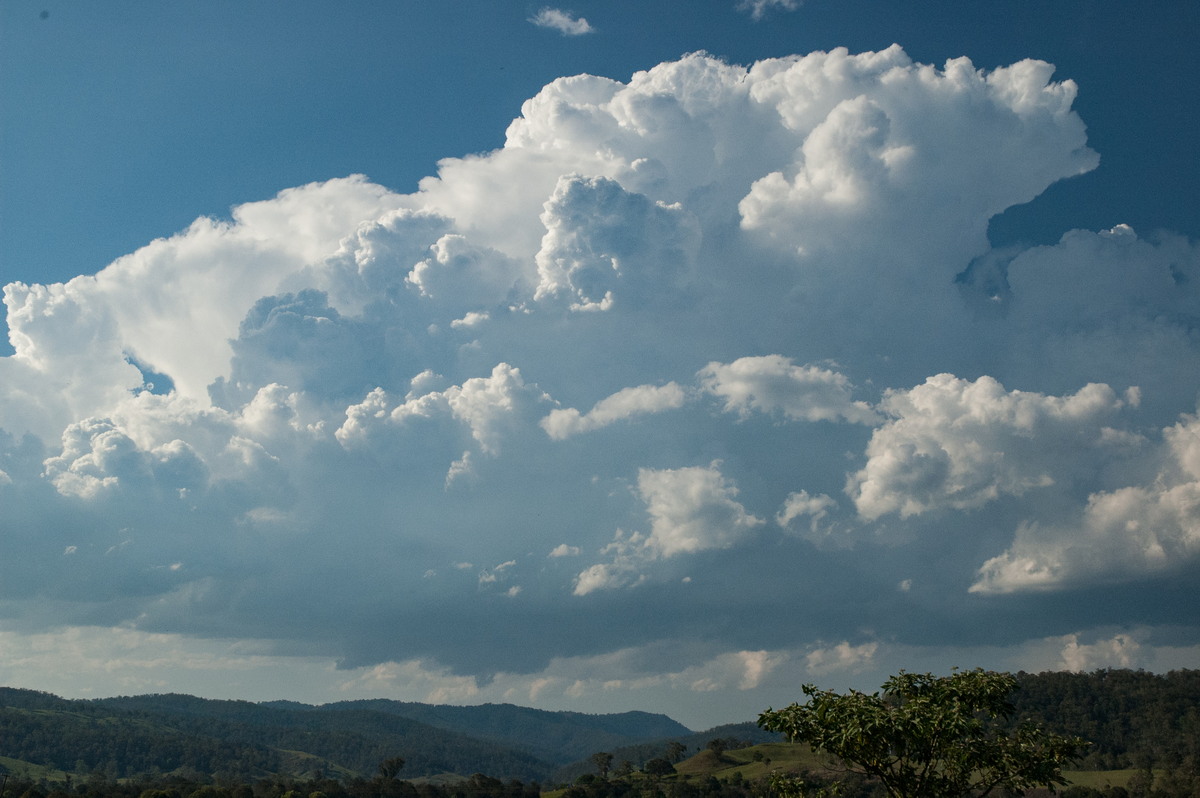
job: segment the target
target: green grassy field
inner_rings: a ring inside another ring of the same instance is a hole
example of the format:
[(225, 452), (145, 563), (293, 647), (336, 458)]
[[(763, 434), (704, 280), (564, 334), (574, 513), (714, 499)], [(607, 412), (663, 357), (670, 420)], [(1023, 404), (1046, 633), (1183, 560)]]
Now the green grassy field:
[(830, 768), (832, 761), (829, 757), (813, 753), (807, 745), (788, 743), (766, 743), (743, 749), (727, 751), (718, 757), (714, 752), (707, 750), (677, 764), (676, 771), (685, 776), (713, 776), (721, 780), (739, 774), (743, 779), (750, 780), (769, 775), (772, 771), (822, 771)]
[(8, 773), (15, 777), (26, 778), (33, 780), (65, 781), (68, 775), (66, 772), (58, 770), (45, 766), (29, 763), (22, 760), (0, 756), (0, 766), (6, 769)]

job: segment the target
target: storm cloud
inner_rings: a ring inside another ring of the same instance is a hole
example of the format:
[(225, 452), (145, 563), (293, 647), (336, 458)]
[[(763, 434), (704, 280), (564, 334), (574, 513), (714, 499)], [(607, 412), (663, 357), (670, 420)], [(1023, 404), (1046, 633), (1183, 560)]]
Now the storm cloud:
[[(699, 52), (617, 81), (583, 74), (554, 81), (524, 103), (500, 150), (444, 160), (413, 194), (400, 194), (355, 175), (290, 189), (151, 243), (91, 275), (52, 285), (8, 284), (4, 294), (13, 355), (0, 359), (0, 544), (9, 577), (0, 582), (0, 615), (32, 636), (111, 627), (166, 640), (255, 640), (255, 656), (339, 661), (347, 688), (445, 700), (501, 699), (554, 705), (589, 694), (658, 689), (699, 696), (723, 688), (771, 697), (796, 677), (988, 655), (988, 665), (1092, 662), (1107, 650), (1152, 665), (1197, 642), (1161, 598), (1135, 610), (1083, 601), (1096, 588), (1195, 579), (1200, 548), (1200, 448), (1197, 418), (1200, 249), (1185, 238), (1127, 228), (1065, 231), (1057, 245), (992, 251), (988, 220), (1099, 163), (1073, 105), (1077, 87), (1037, 60), (984, 72), (962, 57), (938, 66), (915, 63), (897, 45), (877, 53), (821, 52), (737, 66)], [(546, 8), (535, 23), (578, 34), (586, 23)], [(993, 621), (994, 639), (963, 638), (963, 615)], [(745, 3), (754, 16), (789, 3)], [(1032, 619), (1024, 610), (1034, 598), (1051, 609)]]

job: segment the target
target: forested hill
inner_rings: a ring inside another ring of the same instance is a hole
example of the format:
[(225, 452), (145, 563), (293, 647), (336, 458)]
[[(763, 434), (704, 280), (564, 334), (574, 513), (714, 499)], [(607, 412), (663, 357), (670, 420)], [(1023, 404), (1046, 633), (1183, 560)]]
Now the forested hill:
[(692, 732), (664, 716), (638, 712), (596, 716), (565, 712), (548, 712), (506, 705), (457, 708), (384, 701), (345, 702), (318, 707), (290, 702), (259, 704), (243, 701), (219, 701), (174, 694), (73, 701), (34, 691), (0, 687), (0, 757), (80, 775), (99, 771), (113, 778), (178, 771), (247, 779), (273, 774), (373, 775), (381, 761), (398, 755), (405, 759), (404, 777), (481, 773), (526, 781), (544, 779), (562, 765), (604, 749), (626, 746)]
[(523, 750), (436, 728), (400, 716), (364, 711), (317, 713), (282, 710), (242, 701), (214, 701), (179, 695), (146, 696), (88, 701), (70, 701), (30, 691), (4, 689), (0, 691), (0, 756), (82, 775), (98, 771), (112, 778), (179, 771), (247, 779), (273, 774), (329, 773), (347, 775), (372, 775), (382, 760), (400, 755), (406, 759), (405, 774), (411, 777), (448, 773), (488, 772), (528, 781), (542, 777), (553, 765)]
[(1087, 673), (1049, 672), (1037, 674), (1017, 673), (1019, 688), (1013, 697), (1018, 716), (1035, 720), (1054, 731), (1081, 736), (1092, 743), (1085, 763), (1096, 769), (1114, 769), (1149, 765), (1174, 766), (1188, 759), (1200, 766), (1200, 670), (1176, 670), (1163, 675), (1125, 669), (1107, 669)]
[[(696, 750), (713, 738), (759, 742), (752, 724), (693, 733), (665, 716), (638, 712), (596, 716), (501, 705), (450, 707), (387, 701), (355, 701), (316, 706), (286, 702), (215, 701), (183, 695), (156, 695), (90, 700), (69, 700), (34, 691), (0, 687), (0, 765), (18, 774), (110, 778), (178, 774), (186, 778), (217, 777), (245, 781), (272, 776), (373, 777), (382, 761), (398, 756), (406, 760), (400, 778), (480, 773), (497, 778), (540, 782), (587, 769), (590, 755), (603, 750), (636, 766), (665, 754), (671, 742)], [(1019, 717), (1038, 720), (1054, 731), (1081, 736), (1093, 743), (1084, 764), (1090, 769), (1167, 766), (1186, 761), (1200, 762), (1200, 670), (1184, 670), (1161, 675), (1125, 670), (1104, 670), (1085, 674), (1065, 673), (1017, 674), (1020, 688), (1014, 696)]]
[(592, 715), (574, 712), (553, 712), (506, 704), (488, 704), (472, 706), (434, 705), (378, 699), (330, 703), (315, 708), (293, 702), (273, 702), (266, 705), (325, 712), (370, 711), (402, 716), (439, 728), (526, 749), (547, 761), (562, 764), (585, 758), (598, 751), (605, 751), (651, 741), (692, 735), (693, 731), (664, 715), (633, 711), (616, 714)]

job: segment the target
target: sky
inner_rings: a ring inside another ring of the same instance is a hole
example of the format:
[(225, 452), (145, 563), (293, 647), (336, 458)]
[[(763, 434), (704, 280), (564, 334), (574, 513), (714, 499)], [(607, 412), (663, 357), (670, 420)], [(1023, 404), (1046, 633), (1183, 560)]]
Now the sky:
[(1200, 668), (1200, 222), (1195, 4), (1104, 1), (893, 4), (874, 0), (610, 0), (547, 6), (498, 0), (156, 3), (0, 1), (0, 269), (8, 346), (0, 343), (0, 683), (80, 698), (176, 691), (217, 698), (322, 702), (371, 697), (458, 704), (501, 702), (580, 712), (660, 711), (699, 731), (799, 699), (801, 686), (874, 688), (895, 671)]

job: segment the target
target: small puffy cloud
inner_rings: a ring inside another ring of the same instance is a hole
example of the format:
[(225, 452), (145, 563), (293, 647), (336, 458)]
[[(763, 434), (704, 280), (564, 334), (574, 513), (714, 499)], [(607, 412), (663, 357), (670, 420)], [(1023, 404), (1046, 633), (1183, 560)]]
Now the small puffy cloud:
[(800, 7), (800, 0), (738, 0), (737, 9), (750, 14), (752, 19), (756, 21), (763, 19), (772, 10), (787, 11), (793, 11)]
[(762, 525), (764, 521), (748, 512), (736, 499), (739, 490), (719, 471), (720, 462), (713, 462), (709, 466), (658, 470), (641, 468), (638, 478), (638, 494), (645, 503), (651, 522), (651, 532), (646, 542), (649, 547), (664, 557), (715, 549), (728, 548), (740, 542), (754, 529)]
[(619, 528), (614, 535), (613, 541), (601, 549), (601, 554), (610, 557), (610, 562), (593, 564), (582, 571), (574, 578), (573, 595), (583, 596), (598, 590), (607, 590), (640, 585), (647, 579), (643, 571), (647, 564), (657, 558), (658, 554), (650, 545), (644, 535), (636, 532), (629, 534)]
[(408, 694), (420, 696), (423, 701), (442, 704), (449, 703), (464, 703), (476, 700), (480, 693), (479, 685), (474, 677), (452, 674), (448, 670), (420, 660), (408, 660), (399, 662), (393, 661), (378, 664), (364, 669), (352, 678), (344, 680), (338, 689), (342, 692), (351, 695), (395, 695), (399, 689)]
[(870, 667), (878, 649), (878, 643), (870, 642), (855, 646), (846, 641), (842, 641), (834, 646), (814, 649), (805, 655), (805, 664), (809, 673), (815, 676), (821, 676), (833, 673), (848, 671), (858, 671)]
[(879, 418), (865, 402), (851, 400), (852, 385), (843, 374), (813, 366), (799, 366), (780, 354), (754, 357), (744, 357), (727, 364), (712, 362), (698, 373), (704, 390), (724, 400), (724, 409), (746, 419), (755, 410), (769, 414), (779, 413), (789, 420), (804, 421), (847, 421), (872, 425)]
[(526, 386), (518, 368), (502, 363), (494, 367), (489, 377), (473, 378), (464, 382), (461, 387), (453, 387), (444, 393), (452, 415), (467, 424), (484, 453), (496, 453), (503, 436), (517, 424), (528, 419), (529, 414), (547, 397), (533, 386)]
[(345, 447), (367, 442), (378, 428), (402, 428), (410, 422), (448, 417), (464, 424), (484, 454), (496, 454), (504, 436), (529, 420), (528, 416), (548, 398), (534, 387), (526, 385), (518, 369), (502, 362), (493, 368), (490, 376), (467, 379), (459, 386), (409, 397), (397, 404), (383, 389), (374, 389), (360, 402), (347, 408), (345, 421), (334, 435)]
[(597, 590), (610, 589), (624, 586), (630, 583), (630, 577), (634, 571), (633, 567), (623, 568), (616, 564), (608, 563), (600, 563), (590, 566), (577, 575), (573, 589), (573, 594), (577, 596), (584, 596)]
[(1070, 634), (1065, 640), (1062, 650), (1061, 669), (1077, 672), (1087, 672), (1103, 668), (1134, 668), (1142, 666), (1140, 654), (1141, 645), (1133, 636), (1126, 634), (1118, 634), (1106, 640), (1099, 640), (1093, 643), (1080, 644), (1078, 634)]
[(1163, 432), (1164, 442), (1158, 451), (1158, 474), (1146, 484), (1093, 493), (1074, 521), (1065, 523), (1024, 523), (1017, 531), (1010, 549), (984, 563), (971, 590), (982, 594), (1055, 589), (1090, 581), (1126, 581), (1176, 569), (1200, 556), (1200, 460), (1197, 456), (1200, 424), (1196, 416), (1188, 416)]
[(556, 409), (539, 422), (551, 439), (559, 440), (607, 426), (618, 421), (642, 415), (657, 413), (681, 407), (686, 400), (686, 393), (678, 384), (671, 382), (662, 386), (644, 385), (624, 389), (597, 402), (588, 413), (581, 414), (576, 408)]
[(460, 319), (455, 319), (451, 321), (452, 328), (472, 328), (480, 325), (487, 321), (491, 316), (485, 312), (474, 312), (469, 312)]
[(720, 690), (753, 690), (760, 687), (779, 667), (788, 661), (786, 653), (764, 650), (741, 650), (722, 654), (670, 676), (671, 681), (686, 683), (689, 690), (702, 693)]
[(867, 464), (848, 479), (847, 489), (861, 517), (872, 521), (889, 512), (907, 517), (941, 509), (975, 509), (1004, 495), (1018, 496), (1071, 475), (1070, 469), (1088, 461), (1088, 451), (1103, 450), (1112, 438), (1104, 434), (1107, 423), (1125, 403), (1108, 385), (1089, 384), (1074, 394), (1060, 397), (1006, 389), (997, 381), (987, 376), (971, 381), (941, 373), (908, 391), (888, 390), (879, 408), (891, 419), (874, 431), (867, 449)]
[(823, 524), (830, 512), (838, 506), (837, 502), (826, 494), (811, 495), (806, 491), (802, 490), (788, 495), (782, 507), (778, 512), (775, 519), (778, 525), (785, 528), (793, 527), (793, 522), (803, 519), (808, 519), (806, 534), (812, 538), (823, 538)]
[(764, 524), (763, 520), (751, 514), (736, 499), (738, 488), (721, 474), (718, 461), (708, 466), (658, 470), (644, 468), (639, 470), (637, 494), (644, 503), (651, 522), (650, 534), (617, 532), (612, 542), (600, 551), (611, 558), (609, 562), (595, 564), (581, 572), (575, 579), (574, 593), (581, 596), (600, 589), (612, 589), (640, 584), (646, 579), (645, 568), (656, 560), (717, 549), (726, 549), (743, 542), (754, 529)]
[(557, 546), (549, 553), (548, 557), (553, 558), (576, 556), (582, 553), (578, 546), (572, 546), (564, 543)]
[(510, 560), (499, 564), (491, 568), (486, 568), (479, 574), (478, 581), (480, 585), (493, 584), (500, 581), (506, 577), (506, 572), (517, 565), (516, 560)]
[(566, 36), (578, 36), (596, 32), (585, 18), (575, 16), (570, 12), (548, 7), (544, 7), (528, 20), (536, 26), (555, 30)]

